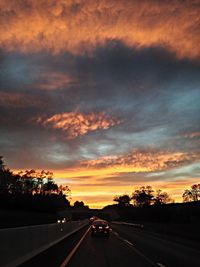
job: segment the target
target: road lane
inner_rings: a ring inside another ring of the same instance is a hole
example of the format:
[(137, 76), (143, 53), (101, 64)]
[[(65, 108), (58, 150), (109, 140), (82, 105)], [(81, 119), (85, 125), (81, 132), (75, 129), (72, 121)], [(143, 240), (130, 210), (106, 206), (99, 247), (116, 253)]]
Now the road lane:
[(87, 226), (82, 229), (71, 235), (55, 245), (46, 250), (29, 260), (20, 265), (19, 267), (47, 267), (45, 266), (52, 267), (59, 267), (65, 259), (68, 254), (69, 254), (79, 241), (87, 230), (89, 226)]
[(86, 236), (76, 253), (71, 260), (67, 266), (68, 267), (127, 267), (133, 266), (140, 267), (151, 267), (157, 265), (152, 263), (147, 258), (140, 255), (136, 252), (133, 246), (115, 234), (111, 232), (111, 234), (109, 238), (98, 236), (92, 237), (90, 233)]
[(86, 234), (88, 227), (82, 230), (44, 252), (21, 266), (26, 267), (41, 266), (56, 267), (60, 266), (73, 250), (81, 239), (80, 245), (73, 251), (75, 252), (67, 263), (66, 267), (128, 267), (132, 266), (139, 267), (150, 267), (154, 266), (167, 267), (178, 267), (199, 266), (200, 258), (200, 254), (199, 250), (175, 242), (170, 240), (166, 240), (163, 236), (147, 232), (143, 229), (139, 229), (132, 227), (112, 224), (112, 230), (109, 238), (103, 237), (92, 237), (90, 231)]
[(142, 229), (138, 229), (130, 226), (118, 225), (112, 224), (113, 230), (117, 232), (119, 236), (125, 239), (134, 244), (135, 248), (139, 251), (144, 254), (154, 262), (168, 267), (175, 267), (179, 266), (183, 267), (194, 266), (200, 266), (200, 247), (197, 249), (174, 241), (176, 240), (166, 240), (165, 236), (157, 234), (150, 233)]
[(67, 256), (60, 266), (60, 267), (64, 267), (68, 265), (69, 262), (73, 256), (77, 251), (84, 239), (90, 230), (90, 226), (87, 230), (76, 245), (75, 246)]

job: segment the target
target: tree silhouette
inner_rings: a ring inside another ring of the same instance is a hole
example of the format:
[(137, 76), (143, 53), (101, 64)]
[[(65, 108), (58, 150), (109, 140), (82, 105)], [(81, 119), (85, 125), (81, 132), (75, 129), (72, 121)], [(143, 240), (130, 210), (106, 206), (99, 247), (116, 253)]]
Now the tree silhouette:
[(3, 156), (0, 156), (0, 172), (3, 171), (4, 171), (5, 165), (4, 163)]
[(70, 202), (66, 198), (70, 192), (68, 186), (58, 186), (55, 182), (53, 178), (53, 173), (49, 171), (41, 170), (43, 171), (37, 171), (33, 169), (29, 170), (21, 171), (15, 175), (8, 167), (7, 169), (4, 163), (3, 157), (0, 157), (0, 195), (1, 201), (0, 205), (3, 207), (20, 207), (29, 209), (43, 209), (49, 211), (55, 209), (62, 209), (70, 206)]
[(129, 195), (125, 194), (124, 195), (118, 196), (117, 196), (112, 200), (116, 202), (117, 202), (120, 207), (123, 207), (130, 206), (131, 197)]
[(159, 189), (157, 190), (156, 191), (156, 195), (153, 200), (153, 201), (155, 205), (166, 204), (172, 202), (173, 202), (173, 201), (169, 195), (165, 192), (161, 192), (163, 191)]
[(71, 191), (67, 185), (60, 185), (58, 188), (58, 194), (61, 195), (68, 197), (70, 197)]
[(0, 156), (0, 190), (3, 192), (7, 192), (12, 189), (11, 188), (14, 182), (14, 177), (12, 171), (8, 168), (6, 168), (6, 164), (5, 166), (3, 158), (4, 157)]
[(77, 208), (88, 208), (88, 206), (83, 203), (85, 202), (81, 201), (75, 201), (74, 203), (74, 207)]
[(191, 186), (191, 189), (186, 189), (183, 194), (183, 196), (182, 194), (183, 200), (184, 202), (195, 201), (199, 201), (200, 199), (200, 184), (195, 184)]
[(151, 186), (143, 186), (133, 192), (132, 197), (132, 198), (134, 202), (135, 206), (141, 207), (150, 205), (153, 201), (154, 196), (153, 195), (154, 191)]
[(42, 190), (41, 190), (43, 194), (45, 194), (58, 193), (58, 185), (53, 181), (49, 181), (42, 186)]
[(53, 173), (49, 171), (41, 170), (43, 171), (37, 171), (33, 169), (29, 170), (21, 171), (18, 173), (18, 179), (20, 180), (21, 184), (21, 189), (22, 193), (31, 194), (43, 194), (47, 193), (54, 192), (54, 193), (58, 191), (58, 187), (55, 183), (53, 179)]

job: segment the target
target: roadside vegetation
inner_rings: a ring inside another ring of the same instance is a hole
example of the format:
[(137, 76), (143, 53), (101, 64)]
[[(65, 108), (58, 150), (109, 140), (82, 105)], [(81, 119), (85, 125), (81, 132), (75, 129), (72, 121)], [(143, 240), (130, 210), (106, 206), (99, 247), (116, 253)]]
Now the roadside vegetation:
[(113, 199), (120, 207), (126, 206), (124, 207), (126, 207), (131, 205), (137, 207), (143, 207), (151, 205), (158, 205), (170, 203), (173, 203), (174, 201), (169, 195), (169, 194), (159, 189), (158, 190), (154, 190), (151, 186), (143, 186), (134, 191), (130, 197), (128, 194), (117, 196)]
[(20, 209), (27, 210), (40, 211), (53, 212), (65, 209), (65, 208), (70, 206), (70, 202), (67, 198), (70, 193), (68, 186), (64, 186), (62, 185), (58, 186), (55, 182), (53, 178), (53, 173), (48, 171), (42, 170), (43, 171), (29, 170), (21, 171), (15, 174), (8, 168), (5, 165), (2, 157), (0, 157), (0, 209)]
[(160, 189), (155, 190), (150, 186), (143, 186), (133, 191), (131, 195), (126, 194), (115, 196), (113, 200), (118, 204), (109, 205), (103, 209), (108, 210), (115, 209), (120, 219), (121, 220), (139, 222), (152, 222), (191, 223), (200, 222), (200, 184), (193, 184), (190, 189), (186, 189), (183, 193), (183, 203), (176, 203), (170, 195)]

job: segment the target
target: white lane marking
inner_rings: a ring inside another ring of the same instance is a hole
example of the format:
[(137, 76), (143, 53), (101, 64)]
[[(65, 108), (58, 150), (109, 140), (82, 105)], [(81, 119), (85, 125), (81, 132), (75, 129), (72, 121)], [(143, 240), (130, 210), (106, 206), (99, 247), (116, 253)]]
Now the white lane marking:
[[(158, 265), (151, 260), (151, 259), (146, 256), (135, 247), (132, 243), (125, 239), (123, 239), (117, 232), (117, 235), (116, 235), (118, 239), (130, 245), (131, 245), (131, 247), (134, 251), (136, 253), (147, 261), (152, 266), (157, 267)], [(164, 266), (159, 266), (162, 267), (166, 267)], [(115, 233), (114, 231), (113, 233)]]
[(157, 265), (160, 267), (165, 267), (165, 265), (163, 265), (163, 264), (158, 262)]
[(129, 241), (125, 239), (122, 240), (127, 243), (132, 246), (134, 245)]
[(89, 227), (85, 233), (76, 245), (69, 254), (60, 266), (61, 267), (66, 267), (69, 262), (79, 247), (87, 234), (89, 231), (91, 227)]
[(118, 236), (120, 235), (116, 232), (113, 232), (113, 235), (114, 233), (117, 237)]
[(114, 221), (111, 223), (122, 225), (132, 226), (138, 228), (144, 228), (144, 225), (142, 224), (138, 224), (123, 222)]

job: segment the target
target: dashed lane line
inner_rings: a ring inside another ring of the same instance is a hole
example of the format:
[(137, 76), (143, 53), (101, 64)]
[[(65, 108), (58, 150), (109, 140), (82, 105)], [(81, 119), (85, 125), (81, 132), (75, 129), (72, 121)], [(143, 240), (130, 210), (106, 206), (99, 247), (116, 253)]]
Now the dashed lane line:
[(132, 246), (134, 245), (129, 241), (125, 239), (122, 240), (127, 243)]
[(158, 262), (157, 265), (160, 267), (167, 267), (161, 263)]
[[(148, 262), (151, 266), (158, 267), (158, 264), (155, 263), (141, 252), (137, 249), (136, 248), (131, 242), (127, 240), (122, 238), (118, 233), (114, 232), (113, 232), (116, 236), (116, 237), (128, 245), (129, 245), (130, 248), (132, 248), (132, 250)], [(162, 267), (166, 267), (164, 266), (159, 266)]]
[(114, 232), (112, 231), (114, 235), (118, 236), (120, 235), (116, 232)]

